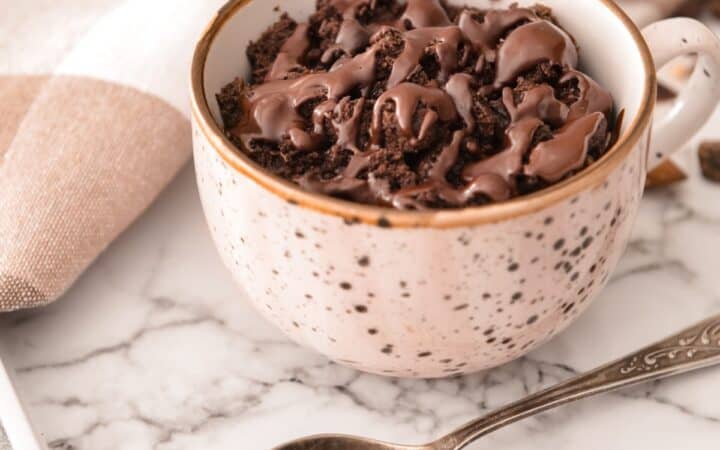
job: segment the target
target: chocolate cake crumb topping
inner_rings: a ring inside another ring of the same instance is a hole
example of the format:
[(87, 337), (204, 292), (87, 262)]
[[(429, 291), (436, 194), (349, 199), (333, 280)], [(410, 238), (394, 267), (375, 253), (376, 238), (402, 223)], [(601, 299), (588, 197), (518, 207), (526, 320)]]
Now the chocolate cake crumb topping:
[(253, 75), (247, 82), (237, 79), (224, 87), (217, 97), (228, 137), (261, 166), (312, 191), (362, 203), (412, 210), (435, 208), (458, 208), (502, 201), (539, 190), (570, 177), (600, 158), (610, 146), (613, 103), (610, 94), (577, 68), (580, 54), (572, 37), (555, 22), (549, 9), (542, 6), (489, 10), (450, 6), (439, 0), (410, 0), (402, 4), (395, 0), (318, 0), (317, 10), (302, 24), (285, 15), (247, 48)]

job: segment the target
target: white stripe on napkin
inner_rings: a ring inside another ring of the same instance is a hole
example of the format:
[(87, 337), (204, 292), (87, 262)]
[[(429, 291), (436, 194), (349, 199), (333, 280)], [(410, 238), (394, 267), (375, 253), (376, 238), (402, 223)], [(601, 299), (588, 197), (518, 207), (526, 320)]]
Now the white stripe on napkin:
[(219, 0), (158, 0), (150, 2), (143, 0), (130, 0), (98, 21), (57, 69), (57, 74), (88, 76), (130, 86), (144, 92), (150, 93), (163, 99), (189, 117), (188, 85), (189, 69), (195, 41), (214, 13), (225, 1)]

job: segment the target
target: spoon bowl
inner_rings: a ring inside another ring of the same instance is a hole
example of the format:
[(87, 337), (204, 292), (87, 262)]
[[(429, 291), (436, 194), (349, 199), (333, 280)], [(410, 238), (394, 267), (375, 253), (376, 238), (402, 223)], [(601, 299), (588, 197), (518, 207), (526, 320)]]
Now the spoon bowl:
[(351, 436), (328, 434), (308, 437), (296, 440), (275, 448), (274, 450), (430, 450), (427, 446), (410, 446), (394, 444)]

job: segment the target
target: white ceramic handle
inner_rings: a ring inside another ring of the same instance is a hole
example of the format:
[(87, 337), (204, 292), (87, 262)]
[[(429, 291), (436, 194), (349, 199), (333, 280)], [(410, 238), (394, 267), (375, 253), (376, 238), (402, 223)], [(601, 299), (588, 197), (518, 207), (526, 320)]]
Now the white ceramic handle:
[(644, 28), (643, 34), (649, 46), (658, 70), (676, 57), (691, 54), (698, 54), (698, 59), (694, 72), (686, 86), (679, 94), (669, 111), (654, 127), (652, 137), (648, 163), (648, 168), (652, 170), (674, 152), (682, 148), (699, 130), (714, 111), (720, 99), (720, 40), (710, 29), (696, 20), (684, 18), (674, 18), (657, 22)]

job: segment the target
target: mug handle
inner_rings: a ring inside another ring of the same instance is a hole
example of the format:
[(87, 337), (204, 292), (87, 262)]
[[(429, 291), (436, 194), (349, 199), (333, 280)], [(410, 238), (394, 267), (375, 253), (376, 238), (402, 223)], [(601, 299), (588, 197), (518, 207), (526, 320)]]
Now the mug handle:
[(697, 20), (685, 18), (673, 18), (654, 23), (644, 28), (642, 32), (648, 44), (657, 70), (678, 56), (696, 54), (698, 58), (696, 66), (690, 80), (675, 100), (669, 111), (653, 128), (648, 159), (648, 170), (650, 171), (658, 166), (674, 152), (681, 149), (700, 129), (715, 110), (720, 100), (720, 39), (706, 26)]

